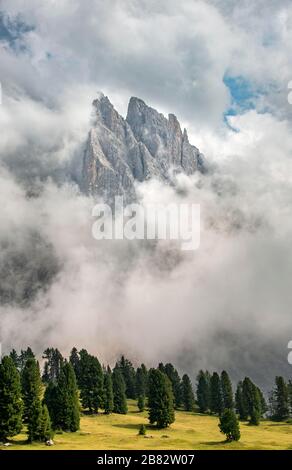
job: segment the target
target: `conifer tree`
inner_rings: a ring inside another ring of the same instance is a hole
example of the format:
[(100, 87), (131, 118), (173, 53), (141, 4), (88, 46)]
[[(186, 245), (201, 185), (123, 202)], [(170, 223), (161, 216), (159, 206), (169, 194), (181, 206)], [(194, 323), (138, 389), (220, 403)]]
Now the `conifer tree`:
[(64, 363), (63, 357), (59, 350), (54, 348), (47, 348), (43, 354), (43, 359), (46, 359), (44, 366), (44, 370), (42, 379), (44, 383), (57, 382), (60, 374), (61, 369)]
[(220, 377), (217, 372), (214, 372), (210, 380), (210, 408), (211, 412), (220, 415), (223, 411), (223, 400)]
[(258, 425), (260, 420), (261, 414), (261, 401), (257, 386), (247, 377), (243, 380), (242, 389), (242, 396), (243, 406), (246, 413), (249, 419), (249, 423), (252, 425)]
[(114, 407), (113, 409), (114, 413), (122, 414), (126, 414), (128, 410), (127, 408), (126, 393), (126, 387), (125, 382), (123, 376), (119, 367), (115, 367), (113, 371), (112, 378), (113, 385)]
[(235, 405), (236, 411), (239, 415), (239, 419), (245, 421), (248, 419), (248, 407), (246, 401), (243, 397), (243, 383), (244, 382), (240, 381), (237, 386), (235, 397)]
[(62, 365), (57, 382), (58, 383), (50, 382), (46, 390), (44, 401), (48, 408), (52, 423), (53, 429), (58, 429), (66, 431), (74, 432), (79, 429), (80, 415), (78, 393), (75, 374), (72, 365), (66, 362)]
[(145, 407), (145, 403), (147, 391), (147, 370), (144, 364), (142, 364), (141, 367), (137, 368), (136, 377), (136, 393), (138, 398), (138, 402), (137, 405), (140, 411), (144, 411)]
[(24, 408), (24, 412), (23, 414), (24, 420), (27, 424), (28, 434), (28, 440), (31, 442), (39, 439), (42, 415), (41, 394), (41, 379), (39, 365), (37, 361), (33, 358), (29, 358), (26, 362), (21, 375), (22, 393)]
[(119, 368), (123, 376), (126, 387), (126, 397), (131, 399), (135, 399), (136, 397), (136, 373), (134, 368), (130, 360), (126, 359), (125, 356), (122, 355), (120, 359), (117, 363), (115, 367), (115, 368)]
[(171, 363), (167, 363), (164, 368), (165, 373), (168, 377), (172, 385), (172, 389), (173, 391), (175, 408), (179, 408), (182, 402), (182, 397), (181, 380), (177, 370), (174, 367)]
[(267, 413), (268, 409), (267, 403), (263, 393), (261, 389), (258, 386), (257, 388), (260, 400), (261, 413), (261, 417), (262, 417)]
[(53, 436), (51, 421), (49, 413), (47, 406), (43, 402), (42, 406), (41, 421), (39, 436), (39, 441), (46, 441), (50, 440)]
[(13, 362), (17, 369), (19, 369), (19, 358), (16, 350), (14, 349), (12, 349), (12, 350), (9, 355), (9, 356), (13, 361)]
[(232, 386), (231, 381), (227, 372), (223, 371), (221, 374), (221, 386), (223, 402), (223, 409), (233, 409), (234, 407), (234, 403)]
[(79, 384), (80, 374), (80, 359), (78, 351), (76, 347), (73, 347), (71, 351), (69, 361), (71, 364), (73, 368), (76, 378), (78, 384)]
[(25, 350), (21, 350), (21, 352), (18, 358), (18, 369), (20, 372), (21, 373), (28, 359), (35, 359), (35, 356), (31, 348), (29, 347)]
[(113, 412), (114, 405), (113, 390), (112, 378), (112, 374), (109, 368), (108, 369), (104, 374), (104, 412), (105, 414), (109, 414)]
[(198, 375), (197, 378), (197, 392), (196, 390), (197, 397), (197, 401), (200, 413), (205, 413), (209, 410), (210, 406), (210, 375), (207, 370), (206, 372), (205, 372), (201, 370)]
[(104, 391), (103, 386), (103, 371), (100, 363), (97, 358), (91, 355), (84, 349), (79, 352), (80, 359), (79, 366), (79, 380), (80, 396), (83, 409), (89, 409), (89, 411), (97, 413), (99, 408), (103, 408), (103, 395)]
[(157, 369), (150, 369), (149, 374), (149, 420), (150, 424), (156, 424), (158, 428), (164, 428), (168, 426), (175, 421), (174, 405), (174, 400), (171, 382), (170, 381), (166, 374)]
[(240, 438), (240, 432), (239, 423), (237, 417), (235, 413), (232, 409), (225, 409), (221, 416), (220, 415), (219, 425), (220, 431), (224, 434), (225, 434), (228, 442), (234, 441), (238, 441)]
[(280, 375), (275, 378), (275, 388), (274, 392), (275, 402), (275, 407), (274, 420), (279, 421), (286, 421), (289, 417), (289, 396), (288, 389), (287, 385), (285, 381)]
[(20, 377), (15, 365), (11, 357), (5, 356), (0, 364), (0, 440), (4, 440), (17, 434), (21, 431), (22, 425), (22, 417), (23, 405), (21, 395), (21, 388)]
[(192, 386), (191, 381), (188, 375), (184, 374), (182, 378), (182, 383), (181, 388), (182, 392), (182, 400), (185, 411), (193, 411), (194, 409), (195, 404), (195, 400)]

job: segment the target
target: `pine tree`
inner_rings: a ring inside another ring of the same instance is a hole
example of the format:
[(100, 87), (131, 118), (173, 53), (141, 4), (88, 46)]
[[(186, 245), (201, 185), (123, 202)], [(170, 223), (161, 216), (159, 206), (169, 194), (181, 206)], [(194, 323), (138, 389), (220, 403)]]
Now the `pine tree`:
[(239, 419), (245, 421), (248, 419), (248, 409), (247, 404), (243, 397), (243, 385), (242, 381), (240, 381), (237, 386), (235, 397), (235, 403), (236, 411), (239, 415)]
[(4, 440), (17, 434), (21, 431), (22, 425), (22, 417), (23, 405), (21, 397), (21, 390), (20, 377), (12, 358), (5, 356), (0, 364), (0, 440)]
[(182, 378), (181, 392), (182, 394), (182, 400), (185, 411), (193, 411), (194, 409), (195, 404), (195, 400), (192, 386), (191, 381), (188, 375), (184, 374)]
[(226, 435), (228, 443), (229, 442), (234, 441), (238, 441), (240, 438), (240, 432), (239, 423), (237, 417), (235, 413), (232, 409), (225, 409), (223, 413), (220, 417), (219, 424), (219, 428), (222, 433)]
[(243, 406), (246, 413), (249, 418), (249, 423), (252, 425), (258, 425), (260, 420), (261, 414), (261, 399), (258, 391), (258, 387), (247, 377), (243, 380), (242, 389), (242, 396)]
[(122, 355), (120, 359), (117, 363), (115, 367), (115, 368), (119, 368), (123, 376), (126, 387), (126, 397), (131, 399), (135, 399), (136, 397), (136, 373), (134, 368), (131, 362)]
[(21, 375), (22, 393), (24, 407), (24, 411), (23, 415), (24, 419), (27, 424), (28, 434), (28, 440), (31, 442), (39, 439), (42, 415), (41, 396), (41, 379), (39, 365), (37, 361), (33, 358), (27, 360)]
[(156, 424), (158, 428), (164, 428), (173, 423), (175, 419), (174, 406), (174, 400), (171, 382), (167, 376), (158, 369), (150, 369), (149, 374), (149, 420), (150, 424)]
[(171, 382), (174, 398), (175, 408), (179, 408), (181, 405), (182, 401), (182, 397), (181, 380), (179, 375), (177, 371), (171, 363), (167, 363), (164, 368), (166, 374)]
[(210, 380), (210, 408), (211, 412), (220, 415), (223, 411), (223, 399), (222, 394), (221, 383), (220, 378), (217, 372), (214, 372)]
[(97, 358), (91, 355), (84, 349), (79, 352), (80, 358), (79, 369), (79, 380), (80, 396), (83, 409), (89, 409), (89, 412), (93, 412), (97, 413), (99, 408), (103, 408), (103, 371), (100, 363)]
[(113, 392), (112, 375), (112, 374), (109, 368), (104, 374), (104, 412), (105, 414), (109, 414), (113, 412), (114, 404)]
[(223, 409), (233, 409), (234, 407), (233, 393), (231, 381), (227, 372), (223, 371), (221, 374), (221, 384), (223, 403)]
[(285, 381), (280, 375), (275, 378), (275, 384), (276, 384), (274, 392), (275, 396), (275, 409), (274, 420), (279, 421), (286, 421), (289, 417), (289, 396), (288, 389), (287, 385)]
[(120, 368), (115, 367), (113, 371), (112, 377), (113, 387), (114, 403), (114, 407), (113, 409), (114, 413), (122, 414), (126, 414), (128, 410), (127, 411), (126, 391), (126, 387), (124, 379), (122, 374)]
[(78, 351), (76, 347), (73, 347), (71, 351), (69, 361), (73, 367), (77, 382), (79, 385), (80, 375), (80, 359)]
[(48, 408), (50, 416), (51, 416), (53, 429), (61, 429), (61, 430), (74, 432), (79, 429), (80, 415), (78, 393), (75, 374), (72, 365), (66, 362), (62, 365), (57, 382), (58, 383), (50, 382), (46, 390), (44, 401)]
[(210, 375), (207, 370), (206, 372), (205, 372), (201, 370), (198, 375), (197, 378), (197, 392), (196, 390), (197, 397), (197, 401), (200, 413), (205, 413), (209, 410), (210, 406)]
[(261, 389), (258, 386), (257, 388), (260, 400), (261, 410), (261, 417), (262, 417), (267, 413), (268, 409), (267, 403), (263, 393)]

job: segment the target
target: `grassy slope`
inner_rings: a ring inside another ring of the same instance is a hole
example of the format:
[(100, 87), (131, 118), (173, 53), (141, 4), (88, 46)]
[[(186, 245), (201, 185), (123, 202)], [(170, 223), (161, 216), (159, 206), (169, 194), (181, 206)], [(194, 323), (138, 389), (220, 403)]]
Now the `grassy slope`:
[(81, 430), (76, 433), (70, 433), (56, 434), (54, 439), (55, 445), (49, 448), (42, 444), (35, 444), (29, 445), (25, 443), (26, 438), (25, 434), (18, 435), (11, 441), (14, 445), (8, 448), (12, 450), (41, 449), (47, 450), (62, 449), (80, 450), (85, 449), (117, 449), (121, 450), (128, 449), (233, 449), (292, 449), (292, 425), (267, 422), (263, 422), (257, 427), (252, 427), (241, 423), (241, 440), (237, 443), (228, 444), (224, 442), (224, 436), (219, 432), (218, 423), (218, 418), (179, 411), (176, 415), (176, 421), (170, 428), (162, 430), (148, 427), (147, 435), (154, 437), (146, 438), (137, 435), (139, 427), (143, 423), (148, 425), (147, 412), (139, 413), (134, 402), (129, 401), (129, 415), (114, 415), (106, 416), (102, 414), (95, 416), (83, 416), (81, 420)]

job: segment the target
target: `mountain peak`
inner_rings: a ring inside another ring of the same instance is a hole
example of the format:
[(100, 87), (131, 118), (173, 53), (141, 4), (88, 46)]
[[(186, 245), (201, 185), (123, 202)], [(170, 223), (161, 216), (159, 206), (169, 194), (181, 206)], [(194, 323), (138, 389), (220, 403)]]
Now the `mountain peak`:
[(126, 120), (117, 112), (107, 96), (101, 94), (93, 103), (96, 118), (94, 126), (90, 131), (85, 153), (83, 165), (83, 186), (86, 192), (102, 196), (105, 200), (112, 201), (115, 195), (123, 195), (127, 201), (135, 200), (135, 181), (142, 181), (152, 178), (156, 178), (169, 184), (171, 180), (171, 169), (190, 175), (197, 171), (204, 172), (206, 167), (203, 155), (193, 146), (189, 142), (186, 130), (182, 131), (178, 120), (174, 114), (169, 114), (167, 118), (155, 109), (147, 105), (141, 98), (130, 97)]

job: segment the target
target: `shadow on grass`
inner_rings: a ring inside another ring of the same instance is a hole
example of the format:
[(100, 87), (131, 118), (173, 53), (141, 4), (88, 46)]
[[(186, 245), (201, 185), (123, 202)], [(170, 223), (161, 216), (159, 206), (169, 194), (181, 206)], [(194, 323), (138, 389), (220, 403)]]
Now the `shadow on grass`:
[(221, 441), (210, 441), (200, 442), (200, 444), (205, 445), (215, 446), (216, 445), (228, 445), (232, 442), (229, 442), (225, 440)]
[(112, 424), (113, 427), (128, 429), (137, 430), (137, 432), (139, 431), (139, 427), (140, 425), (130, 423), (128, 424)]

